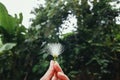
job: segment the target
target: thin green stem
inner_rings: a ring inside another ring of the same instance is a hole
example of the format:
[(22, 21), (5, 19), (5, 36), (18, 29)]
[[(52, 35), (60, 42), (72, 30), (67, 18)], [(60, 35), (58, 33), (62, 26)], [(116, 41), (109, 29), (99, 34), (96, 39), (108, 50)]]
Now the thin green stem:
[(54, 55), (54, 61), (58, 60), (57, 59), (56, 55), (55, 57)]

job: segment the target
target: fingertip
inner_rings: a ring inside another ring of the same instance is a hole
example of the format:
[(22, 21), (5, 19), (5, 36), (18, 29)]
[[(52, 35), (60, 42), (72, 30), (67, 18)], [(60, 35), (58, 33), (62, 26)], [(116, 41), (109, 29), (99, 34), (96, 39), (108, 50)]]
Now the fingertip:
[(49, 69), (53, 69), (54, 67), (54, 61), (52, 60), (51, 59)]
[(54, 75), (51, 80), (57, 80), (57, 79), (56, 75)]
[(52, 61), (51, 59), (50, 64), (52, 64), (53, 66), (54, 63), (53, 59)]

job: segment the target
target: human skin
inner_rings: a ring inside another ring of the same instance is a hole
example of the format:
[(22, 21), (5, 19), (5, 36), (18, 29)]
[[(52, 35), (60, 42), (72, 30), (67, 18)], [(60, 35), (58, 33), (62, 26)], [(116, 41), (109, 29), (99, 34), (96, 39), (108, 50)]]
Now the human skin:
[(50, 63), (50, 65), (47, 71), (44, 75), (40, 80), (69, 80), (69, 79), (64, 73), (62, 70), (62, 69), (58, 63), (59, 62), (51, 60)]

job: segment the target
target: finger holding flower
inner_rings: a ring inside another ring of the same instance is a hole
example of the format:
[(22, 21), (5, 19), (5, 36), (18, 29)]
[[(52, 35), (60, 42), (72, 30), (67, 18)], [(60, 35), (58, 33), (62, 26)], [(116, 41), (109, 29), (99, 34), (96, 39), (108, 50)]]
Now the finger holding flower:
[(57, 57), (62, 53), (64, 49), (62, 45), (59, 43), (50, 43), (47, 45), (47, 49), (49, 53), (50, 54), (54, 57), (54, 61), (52, 60), (51, 60), (49, 69), (48, 70), (45, 74), (40, 80), (69, 80), (69, 79), (64, 73), (62, 70), (62, 69), (56, 60)]

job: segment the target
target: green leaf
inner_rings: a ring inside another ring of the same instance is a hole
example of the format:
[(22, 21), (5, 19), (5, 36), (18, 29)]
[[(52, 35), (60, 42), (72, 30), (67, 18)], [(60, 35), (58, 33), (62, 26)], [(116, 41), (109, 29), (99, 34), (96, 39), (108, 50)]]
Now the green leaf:
[(17, 22), (16, 24), (16, 19), (10, 15), (9, 15), (7, 10), (5, 6), (1, 3), (0, 4), (0, 27), (2, 27), (10, 34), (14, 34), (14, 33), (16, 26)]
[(10, 50), (11, 49), (16, 46), (16, 43), (8, 43), (4, 44), (1, 48), (0, 46), (0, 53), (4, 51)]
[(47, 58), (49, 54), (43, 54), (43, 59), (46, 59)]
[(19, 15), (20, 19), (19, 17), (19, 23), (21, 24), (23, 20), (23, 16), (21, 12)]
[(32, 70), (33, 72), (37, 72), (39, 70), (40, 66), (39, 65), (35, 65)]

